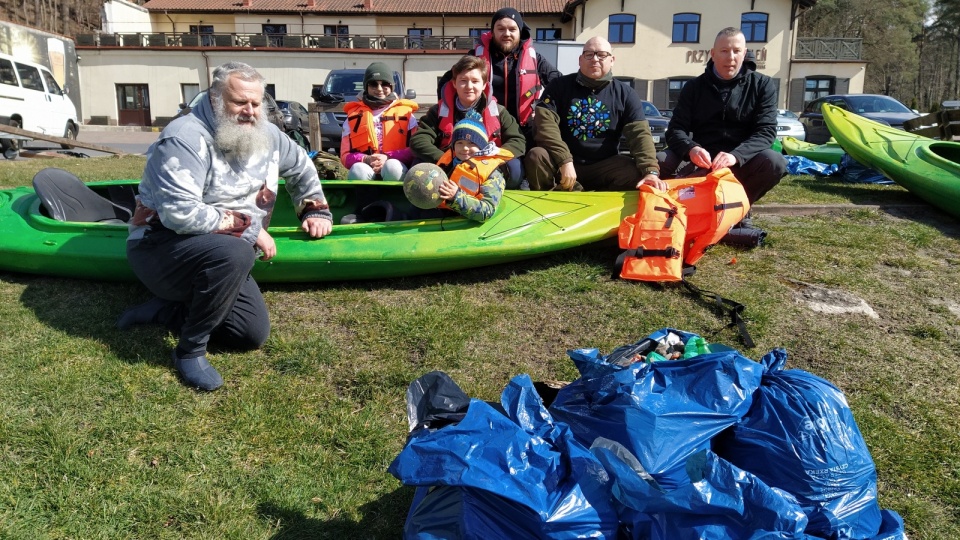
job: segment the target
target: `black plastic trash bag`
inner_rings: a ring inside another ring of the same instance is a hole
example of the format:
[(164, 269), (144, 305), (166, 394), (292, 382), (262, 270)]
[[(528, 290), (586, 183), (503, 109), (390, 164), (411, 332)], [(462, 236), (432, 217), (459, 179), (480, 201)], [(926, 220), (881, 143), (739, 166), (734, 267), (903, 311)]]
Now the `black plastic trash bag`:
[(786, 351), (779, 349), (770, 352), (760, 360), (765, 370), (760, 388), (754, 398), (752, 406), (741, 422), (714, 439), (714, 451), (735, 465), (751, 472), (770, 485), (783, 489), (796, 497), (809, 518), (806, 534), (831, 539), (865, 539), (875, 537), (880, 532), (882, 517), (877, 501), (876, 471), (872, 457), (841, 391), (826, 380), (801, 370), (784, 370), (787, 358)]
[[(409, 420), (414, 428), (405, 447), (387, 470), (406, 485), (420, 486), (407, 518), (404, 530), (404, 538), (485, 539), (531, 538), (536, 539), (617, 538), (619, 523), (608, 485), (609, 478), (597, 459), (574, 438), (568, 427), (553, 420), (537, 394), (528, 375), (514, 377), (501, 396), (502, 410), (480, 400), (472, 399), (460, 422), (435, 429), (426, 428), (425, 417), (437, 410), (458, 410), (458, 405), (422, 406), (417, 403), (436, 403), (428, 389), (449, 389), (449, 383), (416, 380), (408, 393), (416, 402), (407, 405), (416, 416)], [(450, 419), (444, 412), (441, 423)]]
[(684, 469), (687, 459), (696, 452), (709, 448), (712, 437), (739, 421), (750, 407), (754, 391), (759, 387), (763, 367), (728, 347), (709, 345), (712, 350), (721, 348), (726, 350), (669, 361), (627, 363), (633, 354), (643, 356), (650, 342), (660, 343), (672, 335), (688, 344), (697, 335), (664, 328), (633, 345), (619, 348), (607, 357), (600, 356), (596, 349), (581, 349), (568, 351), (582, 376), (559, 391), (549, 410), (555, 420), (566, 423), (581, 443), (588, 447), (599, 437), (610, 439), (623, 445), (665, 490), (690, 482)]
[(618, 443), (599, 438), (591, 449), (611, 476), (615, 497), (621, 505), (621, 520), (627, 524), (627, 537), (636, 540), (673, 540), (787, 538), (803, 539), (807, 518), (794, 497), (787, 492), (768, 486), (755, 476), (732, 465), (708, 450), (699, 451), (688, 459), (685, 468), (690, 482), (673, 490), (662, 490), (652, 482), (636, 458)]

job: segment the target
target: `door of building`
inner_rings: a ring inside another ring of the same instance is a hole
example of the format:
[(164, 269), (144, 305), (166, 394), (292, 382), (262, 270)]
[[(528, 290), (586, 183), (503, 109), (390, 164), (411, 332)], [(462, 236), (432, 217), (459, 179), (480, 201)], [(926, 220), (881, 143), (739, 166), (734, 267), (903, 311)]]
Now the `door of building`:
[(117, 84), (116, 87), (118, 103), (118, 124), (124, 126), (130, 125), (135, 126), (152, 126), (149, 99), (148, 85), (128, 84)]

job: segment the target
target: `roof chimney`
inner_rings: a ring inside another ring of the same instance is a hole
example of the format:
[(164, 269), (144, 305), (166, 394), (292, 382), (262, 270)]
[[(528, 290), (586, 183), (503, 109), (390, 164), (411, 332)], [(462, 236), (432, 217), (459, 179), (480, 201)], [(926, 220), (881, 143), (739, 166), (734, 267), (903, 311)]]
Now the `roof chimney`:
[(314, 0), (307, 0), (306, 7), (311, 8), (315, 8), (316, 6), (316, 1)]
[(364, 9), (368, 10), (372, 10), (373, 8), (373, 0), (364, 0)]
[(242, 4), (243, 6), (248, 8), (252, 6), (252, 0), (243, 0)]

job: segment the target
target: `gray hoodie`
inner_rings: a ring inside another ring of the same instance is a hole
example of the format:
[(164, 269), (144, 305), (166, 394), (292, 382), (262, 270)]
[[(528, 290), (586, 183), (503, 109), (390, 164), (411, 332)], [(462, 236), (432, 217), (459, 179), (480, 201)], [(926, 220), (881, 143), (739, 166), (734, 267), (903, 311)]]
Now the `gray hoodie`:
[(223, 154), (214, 144), (215, 116), (209, 99), (202, 99), (190, 114), (171, 122), (148, 151), (148, 159), (139, 188), (138, 205), (130, 227), (128, 241), (142, 239), (145, 229), (164, 227), (184, 235), (213, 233), (234, 234), (254, 245), (261, 229), (267, 226), (275, 203), (279, 177), (286, 178), (285, 184), (301, 220), (312, 216), (333, 220), (315, 168), (305, 151), (273, 125), (268, 125), (274, 149), (262, 158), (254, 158), (242, 163)]

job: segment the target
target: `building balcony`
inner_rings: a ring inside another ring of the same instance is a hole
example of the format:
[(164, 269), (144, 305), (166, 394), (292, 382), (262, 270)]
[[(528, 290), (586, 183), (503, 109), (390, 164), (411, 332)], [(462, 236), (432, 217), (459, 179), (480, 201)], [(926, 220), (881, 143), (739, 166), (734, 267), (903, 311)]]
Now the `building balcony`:
[(862, 61), (862, 38), (833, 38), (811, 37), (799, 37), (797, 41), (797, 45), (793, 60), (841, 60)]
[(247, 48), (318, 49), (375, 49), (398, 50), (469, 50), (475, 46), (474, 38), (463, 36), (449, 36), (443, 37), (425, 36), (351, 35), (267, 34), (235, 34), (212, 33), (204, 34), (182, 33), (120, 33), (79, 34), (75, 43), (81, 47), (111, 47), (134, 48), (157, 47), (192, 48)]

